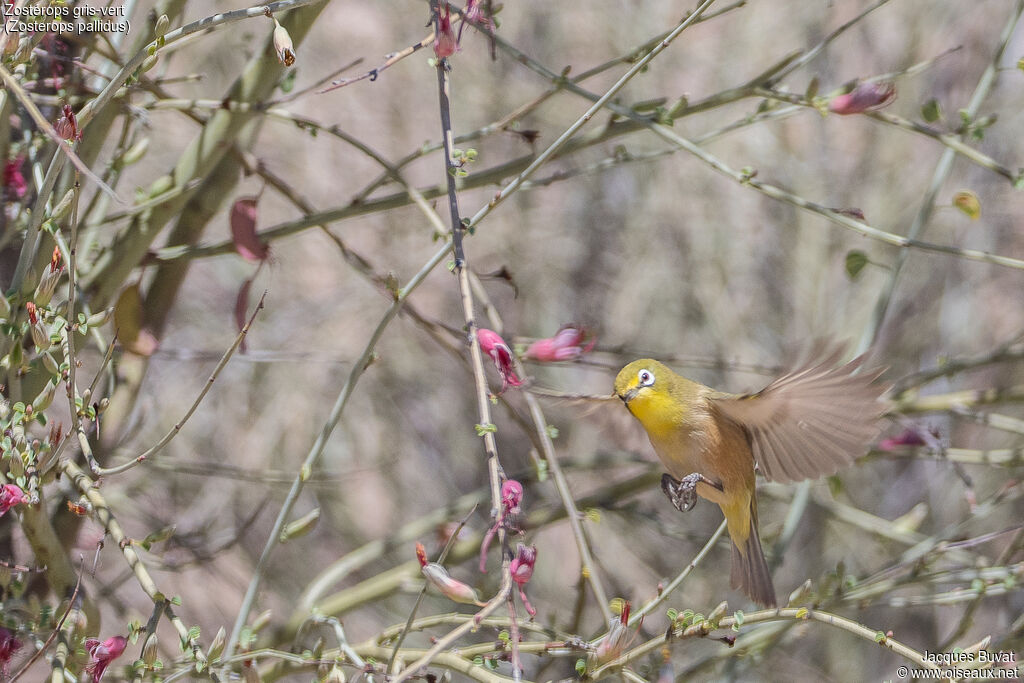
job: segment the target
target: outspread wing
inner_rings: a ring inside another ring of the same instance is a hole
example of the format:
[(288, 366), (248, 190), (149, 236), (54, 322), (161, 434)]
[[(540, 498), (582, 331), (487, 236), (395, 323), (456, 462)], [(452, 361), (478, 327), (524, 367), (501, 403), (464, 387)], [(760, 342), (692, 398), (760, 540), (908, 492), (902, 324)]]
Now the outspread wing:
[(865, 453), (869, 444), (880, 433), (878, 422), (886, 407), (879, 399), (888, 387), (875, 381), (885, 368), (854, 372), (863, 364), (864, 356), (837, 367), (842, 350), (836, 349), (773, 382), (760, 392), (746, 395), (718, 395), (711, 398), (712, 404), (726, 417), (743, 426), (749, 435), (755, 460), (767, 480), (787, 483), (833, 474)]

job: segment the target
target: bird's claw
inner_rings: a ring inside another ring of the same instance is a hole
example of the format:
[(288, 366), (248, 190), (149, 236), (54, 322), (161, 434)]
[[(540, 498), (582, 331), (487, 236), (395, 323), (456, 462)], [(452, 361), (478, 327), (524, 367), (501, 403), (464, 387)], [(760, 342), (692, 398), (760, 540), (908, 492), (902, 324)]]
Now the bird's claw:
[(686, 512), (692, 509), (696, 503), (697, 497), (696, 490), (696, 484), (698, 480), (694, 475), (689, 475), (681, 480), (678, 480), (668, 474), (663, 474), (661, 481), (661, 488), (672, 504), (677, 509), (681, 512)]
[(696, 485), (702, 482), (721, 491), (721, 487), (699, 473), (692, 473), (678, 480), (668, 474), (663, 474), (661, 481), (661, 488), (675, 508), (682, 512), (687, 512), (693, 508), (697, 501)]

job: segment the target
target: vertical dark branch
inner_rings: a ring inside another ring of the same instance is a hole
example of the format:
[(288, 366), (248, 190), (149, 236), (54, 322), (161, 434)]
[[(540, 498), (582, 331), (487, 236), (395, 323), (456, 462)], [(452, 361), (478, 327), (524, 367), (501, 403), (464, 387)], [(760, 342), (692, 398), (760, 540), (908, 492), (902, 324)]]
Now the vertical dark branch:
[[(441, 57), (437, 66), (439, 102), (448, 196), (450, 209), (454, 259), (456, 270), (461, 270), (465, 263), (462, 239), (463, 233), (456, 192), (456, 178), (457, 168), (453, 159), (453, 147), (450, 105), (450, 92), (449, 65), (446, 57)], [(440, 0), (431, 0), (431, 5), (436, 40), (441, 36), (440, 17)]]

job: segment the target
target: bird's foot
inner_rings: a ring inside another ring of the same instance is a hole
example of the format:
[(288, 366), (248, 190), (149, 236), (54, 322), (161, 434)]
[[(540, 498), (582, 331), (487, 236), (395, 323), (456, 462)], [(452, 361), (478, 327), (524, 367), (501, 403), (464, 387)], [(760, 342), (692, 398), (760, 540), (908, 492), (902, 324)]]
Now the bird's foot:
[(699, 473), (692, 473), (678, 480), (668, 474), (663, 474), (661, 481), (661, 488), (674, 507), (681, 512), (687, 512), (693, 508), (697, 500), (696, 485), (702, 482), (719, 490), (723, 488)]

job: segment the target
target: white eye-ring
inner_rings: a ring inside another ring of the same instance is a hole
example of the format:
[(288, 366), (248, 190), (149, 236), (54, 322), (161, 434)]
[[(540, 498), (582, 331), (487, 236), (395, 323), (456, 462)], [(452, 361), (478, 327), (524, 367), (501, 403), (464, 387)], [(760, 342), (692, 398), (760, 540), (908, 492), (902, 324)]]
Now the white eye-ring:
[(653, 385), (655, 381), (655, 377), (653, 373), (646, 369), (641, 369), (638, 374), (638, 379), (641, 386), (649, 386)]

